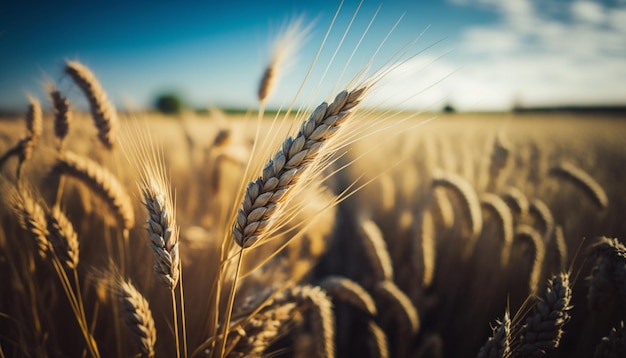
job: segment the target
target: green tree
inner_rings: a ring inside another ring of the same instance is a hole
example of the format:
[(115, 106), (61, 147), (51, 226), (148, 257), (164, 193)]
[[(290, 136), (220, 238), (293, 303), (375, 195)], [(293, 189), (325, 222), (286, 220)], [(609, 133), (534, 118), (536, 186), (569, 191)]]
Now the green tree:
[(157, 110), (165, 114), (177, 114), (181, 111), (183, 106), (183, 102), (180, 96), (174, 93), (165, 93), (158, 96), (155, 101), (154, 105)]

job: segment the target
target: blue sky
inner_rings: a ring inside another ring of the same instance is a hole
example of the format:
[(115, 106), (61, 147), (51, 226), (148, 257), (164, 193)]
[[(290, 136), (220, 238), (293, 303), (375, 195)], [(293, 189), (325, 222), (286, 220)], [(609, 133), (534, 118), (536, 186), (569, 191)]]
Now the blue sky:
[[(314, 23), (313, 29), (282, 78), (269, 102), (273, 108), (288, 103), (312, 60), (340, 1), (257, 1), (142, 2), (138, 1), (67, 1), (60, 3), (33, 1), (4, 1), (0, 7), (0, 108), (23, 110), (26, 105), (25, 93), (32, 93), (47, 103), (40, 84), (50, 78), (81, 106), (79, 92), (62, 73), (64, 59), (80, 60), (93, 70), (117, 106), (124, 108), (142, 108), (150, 105), (156, 94), (171, 90), (179, 92), (195, 107), (254, 107), (257, 82), (272, 53), (272, 40), (288, 19), (303, 15), (305, 23)], [(427, 29), (411, 51), (419, 54), (388, 75), (378, 94), (379, 103), (389, 103), (394, 91), (403, 88), (416, 95), (401, 100), (401, 105), (410, 108), (437, 108), (448, 102), (464, 110), (497, 110), (510, 108), (513, 103), (531, 106), (574, 104), (626, 104), (626, 2), (618, 0), (442, 0), (438, 1), (398, 0), (376, 1), (365, 0), (336, 60), (327, 75), (330, 86), (311, 89), (313, 96), (326, 97), (348, 56), (380, 5), (380, 9), (348, 73), (354, 73), (370, 57), (397, 20), (405, 15), (376, 58), (381, 64)], [(331, 56), (360, 2), (346, 0), (317, 66), (322, 71)]]

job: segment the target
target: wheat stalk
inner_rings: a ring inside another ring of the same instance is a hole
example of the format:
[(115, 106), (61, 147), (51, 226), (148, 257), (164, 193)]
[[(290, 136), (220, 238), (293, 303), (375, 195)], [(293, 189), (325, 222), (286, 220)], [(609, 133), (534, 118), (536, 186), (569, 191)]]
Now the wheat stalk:
[(281, 148), (266, 165), (261, 176), (248, 184), (232, 230), (235, 242), (243, 248), (248, 248), (262, 238), (281, 204), (285, 202), (289, 193), (300, 180), (303, 174), (319, 156), (323, 144), (334, 136), (339, 128), (352, 114), (351, 110), (360, 102), (366, 91), (366, 87), (361, 87), (352, 91), (345, 90), (339, 93), (330, 105), (323, 103), (317, 107), (306, 121), (305, 120), (296, 136), (287, 138), (283, 143)]
[(102, 144), (110, 151), (114, 146), (116, 135), (119, 125), (116, 111), (113, 105), (109, 101), (105, 92), (95, 75), (84, 65), (76, 61), (66, 61), (65, 73), (69, 75), (77, 86), (81, 89), (89, 102), (91, 113), (98, 131), (98, 137)]
[(558, 165), (550, 169), (549, 172), (552, 175), (572, 182), (587, 195), (600, 210), (605, 209), (609, 203), (607, 195), (601, 185), (589, 174), (580, 168), (571, 163), (563, 162)]
[(525, 356), (535, 357), (545, 355), (548, 350), (552, 350), (558, 347), (563, 333), (562, 327), (569, 321), (570, 317), (569, 312), (572, 307), (570, 304), (572, 297), (568, 273), (562, 273), (553, 276), (548, 282), (548, 286), (544, 298), (539, 300), (536, 305), (533, 313), (526, 318), (526, 322), (522, 329), (520, 352)]
[(126, 230), (130, 229), (134, 224), (134, 213), (131, 201), (124, 188), (111, 172), (97, 163), (74, 153), (69, 151), (64, 151), (58, 158), (53, 170), (54, 173), (70, 176), (82, 182), (107, 203), (121, 226)]

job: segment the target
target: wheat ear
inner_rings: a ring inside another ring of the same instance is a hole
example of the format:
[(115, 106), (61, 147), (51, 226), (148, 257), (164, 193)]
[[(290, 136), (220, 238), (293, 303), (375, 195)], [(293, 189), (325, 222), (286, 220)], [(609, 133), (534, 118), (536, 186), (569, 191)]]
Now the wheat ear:
[(626, 248), (618, 239), (614, 238), (600, 237), (592, 247), (592, 252), (596, 259), (589, 279), (589, 286), (588, 298), (589, 304), (592, 309), (598, 309), (617, 298), (623, 303), (626, 298)]
[(600, 342), (596, 347), (593, 358), (621, 358), (626, 357), (626, 330), (624, 325), (624, 321), (621, 321), (618, 327), (613, 327), (609, 333), (609, 335), (602, 338)]
[(411, 301), (405, 293), (399, 289), (393, 281), (386, 280), (380, 282), (376, 285), (375, 292), (383, 301), (389, 304), (388, 310), (393, 313), (399, 324), (401, 330), (411, 336), (415, 335), (418, 331), (420, 326), (420, 322), (417, 310)]
[(81, 156), (69, 151), (65, 151), (59, 157), (53, 169), (54, 173), (70, 176), (82, 182), (107, 203), (121, 226), (128, 231), (134, 224), (134, 213), (131, 201), (126, 191), (113, 174), (99, 164)]
[(393, 280), (393, 270), (392, 261), (390, 256), (382, 233), (379, 227), (372, 220), (366, 219), (362, 219), (359, 224), (359, 231), (361, 235), (364, 249), (367, 256), (367, 259), (373, 271), (374, 278), (378, 281), (381, 280)]
[(17, 169), (17, 177), (20, 177), (23, 164), (32, 157), (32, 152), (42, 134), (43, 128), (43, 119), (41, 107), (39, 101), (32, 96), (28, 96), (29, 105), (26, 117), (27, 136), (19, 141), (16, 147), (19, 159), (19, 163)]
[(511, 211), (503, 199), (494, 194), (486, 193), (481, 196), (481, 205), (495, 220), (500, 228), (501, 232), (502, 244), (500, 262), (501, 267), (507, 266), (510, 258), (514, 235), (513, 217)]
[(515, 215), (518, 221), (522, 218), (528, 215), (529, 209), (530, 204), (527, 198), (522, 191), (515, 187), (507, 187), (502, 190), (501, 195), (500, 195), (510, 208)]
[(84, 65), (76, 61), (66, 61), (65, 73), (69, 75), (77, 86), (82, 90), (90, 105), (91, 113), (98, 131), (98, 138), (105, 147), (110, 150), (114, 147), (115, 140), (119, 124), (116, 111), (114, 107), (109, 101), (105, 92), (95, 75)]
[(489, 337), (487, 341), (481, 348), (477, 356), (479, 358), (508, 358), (511, 353), (510, 345), (511, 343), (511, 320), (508, 311), (505, 311), (504, 319), (501, 321), (497, 321), (497, 326), (492, 328), (493, 332), (491, 337)]
[(369, 347), (370, 357), (377, 358), (389, 358), (389, 350), (388, 345), (387, 338), (384, 331), (373, 321), (368, 321), (368, 330), (369, 338), (367, 341), (368, 349)]
[(171, 290), (175, 288), (178, 282), (179, 276), (180, 258), (179, 253), (179, 231), (176, 225), (174, 209), (169, 187), (161, 176), (147, 168), (140, 184), (145, 206), (148, 212), (147, 229), (150, 239), (150, 245), (154, 254), (154, 268), (158, 278)]
[(133, 340), (145, 357), (154, 357), (155, 354), (154, 349), (157, 334), (152, 314), (148, 302), (131, 282), (118, 278), (115, 283), (114, 291), (121, 305), (121, 313), (127, 326), (131, 331)]
[(454, 225), (454, 209), (446, 192), (443, 188), (433, 188), (432, 194), (433, 196), (433, 216), (437, 224), (443, 226), (443, 228), (447, 230), (451, 229)]
[(311, 324), (314, 337), (316, 341), (316, 350), (315, 354), (320, 357), (331, 358), (335, 356), (334, 345), (334, 339), (335, 335), (334, 328), (334, 317), (332, 309), (332, 302), (323, 290), (319, 287), (306, 285), (292, 287), (288, 289), (282, 294), (275, 298), (274, 302), (278, 304), (290, 303), (294, 303), (298, 306), (298, 311), (309, 314)]
[(279, 34), (275, 41), (273, 57), (270, 62), (266, 67), (264, 71), (258, 87), (257, 94), (259, 102), (263, 103), (266, 101), (273, 90), (280, 71), (286, 59), (292, 58), (297, 50), (303, 43), (309, 30), (308, 28), (302, 28), (303, 18), (296, 18)]
[(456, 195), (459, 200), (463, 214), (467, 221), (469, 228), (468, 238), (469, 242), (464, 256), (468, 257), (473, 252), (473, 247), (481, 232), (482, 228), (482, 214), (479, 200), (475, 190), (468, 181), (457, 175), (450, 173), (446, 173), (439, 171), (433, 175), (433, 180), (432, 185), (435, 187), (443, 187), (449, 190)]
[(240, 330), (234, 330), (229, 333), (229, 342), (233, 347), (227, 355), (227, 357), (260, 357), (264, 356), (266, 349), (279, 338), (287, 333), (296, 322), (300, 321), (298, 308), (296, 303), (287, 302), (287, 303), (273, 305), (263, 310), (252, 317), (246, 319)]
[(347, 278), (338, 276), (329, 276), (319, 283), (319, 286), (333, 298), (347, 303), (371, 316), (376, 316), (377, 312), (375, 302), (369, 293), (359, 284)]
[(46, 216), (47, 221), (48, 237), (49, 241), (52, 245), (57, 255), (65, 267), (72, 269), (76, 269), (79, 261), (79, 244), (77, 235), (71, 222), (61, 210), (57, 207), (54, 207)]
[(3, 192), (8, 192), (9, 205), (13, 210), (17, 217), (19, 225), (34, 239), (38, 249), (39, 256), (44, 259), (47, 257), (50, 246), (48, 239), (49, 234), (46, 219), (45, 210), (35, 198), (31, 195), (29, 191), (23, 189), (19, 190), (13, 187), (3, 187)]
[(549, 173), (552, 175), (572, 182), (586, 194), (600, 210), (605, 209), (609, 204), (608, 198), (603, 188), (592, 176), (580, 168), (568, 162), (564, 162), (550, 169)]
[(544, 298), (539, 300), (536, 305), (533, 313), (526, 318), (526, 322), (522, 329), (521, 344), (520, 351), (523, 355), (532, 357), (545, 355), (548, 350), (552, 350), (558, 347), (563, 333), (562, 327), (569, 321), (570, 317), (569, 312), (572, 307), (570, 303), (572, 295), (568, 273), (562, 273), (554, 276), (548, 281), (548, 286)]
[(28, 136), (32, 137), (34, 142), (41, 137), (43, 130), (43, 118), (41, 106), (39, 101), (35, 98), (31, 96), (28, 96), (29, 106), (26, 117), (26, 127), (28, 132)]
[(553, 252), (556, 251), (556, 256), (557, 266), (559, 270), (564, 271), (566, 267), (568, 258), (568, 250), (562, 226), (558, 225), (555, 228), (552, 239), (549, 243), (550, 250)]
[(436, 244), (433, 217), (430, 210), (424, 210), (419, 221), (417, 222), (415, 235), (412, 239), (412, 261), (417, 273), (421, 272), (421, 283), (425, 288), (431, 285), (434, 277), (436, 256)]
[(426, 336), (421, 342), (418, 349), (413, 356), (415, 358), (441, 358), (444, 356), (443, 351), (444, 347), (444, 343), (442, 337), (438, 334), (433, 333)]
[(248, 184), (232, 230), (235, 242), (243, 248), (249, 248), (264, 235), (276, 211), (287, 198), (288, 194), (300, 180), (303, 174), (319, 156), (322, 145), (334, 136), (340, 127), (352, 114), (352, 109), (360, 102), (366, 91), (366, 87), (361, 87), (352, 91), (345, 90), (338, 94), (330, 105), (324, 102), (316, 108), (307, 120), (305, 120), (296, 136), (287, 138), (283, 143), (281, 148), (266, 165), (261, 176)]
[(69, 100), (64, 96), (58, 90), (54, 88), (50, 90), (49, 94), (54, 110), (54, 133), (59, 142), (59, 149), (60, 151), (63, 147), (67, 136), (69, 132), (71, 116)]
[(505, 169), (509, 162), (511, 149), (511, 145), (507, 142), (502, 133), (498, 133), (495, 137), (490, 159), (490, 163), (488, 171), (489, 175), (487, 186), (487, 191), (493, 192), (497, 188), (501, 172)]
[(533, 292), (536, 290), (541, 275), (542, 267), (545, 255), (545, 245), (539, 233), (530, 226), (521, 224), (515, 228), (515, 235), (514, 240), (526, 242), (533, 252), (533, 260), (531, 266), (531, 270), (528, 283), (530, 291)]
[(530, 202), (529, 210), (529, 214), (534, 217), (535, 221), (540, 227), (544, 241), (548, 240), (552, 234), (555, 225), (555, 221), (552, 214), (550, 209), (541, 199), (535, 199)]

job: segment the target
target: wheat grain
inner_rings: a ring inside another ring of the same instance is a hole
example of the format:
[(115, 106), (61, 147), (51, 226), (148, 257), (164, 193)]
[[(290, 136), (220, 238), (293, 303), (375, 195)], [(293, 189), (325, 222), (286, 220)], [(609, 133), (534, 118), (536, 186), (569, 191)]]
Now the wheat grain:
[(116, 111), (113, 105), (109, 101), (105, 92), (95, 75), (84, 65), (76, 61), (66, 61), (65, 73), (69, 75), (77, 86), (81, 89), (89, 102), (91, 113), (98, 131), (98, 137), (101, 142), (107, 149), (111, 150), (114, 146), (119, 125)]
[(275, 213), (281, 204), (285, 202), (289, 193), (300, 180), (303, 174), (319, 156), (323, 144), (334, 136), (339, 128), (352, 114), (351, 110), (360, 102), (366, 91), (366, 87), (361, 87), (352, 91), (343, 91), (336, 96), (334, 101), (329, 105), (324, 102), (316, 108), (307, 120), (305, 120), (295, 138), (290, 137), (282, 143), (282, 147), (266, 165), (261, 176), (248, 184), (232, 230), (235, 242), (243, 248), (249, 248), (264, 235)]
[(494, 194), (486, 193), (481, 196), (481, 206), (490, 213), (491, 217), (495, 219), (500, 229), (502, 245), (501, 251), (500, 264), (503, 267), (507, 266), (509, 261), (514, 237), (513, 216), (508, 206), (501, 198)]
[(568, 273), (562, 273), (553, 276), (548, 282), (548, 286), (544, 298), (538, 301), (533, 313), (527, 317), (526, 322), (522, 329), (521, 343), (520, 352), (526, 356), (535, 357), (545, 355), (547, 351), (552, 350), (558, 347), (563, 333), (563, 326), (569, 321), (570, 317), (569, 312), (572, 307), (570, 304), (572, 297)]
[(361, 310), (371, 316), (376, 316), (377, 312), (375, 302), (367, 291), (359, 284), (347, 278), (338, 276), (328, 276), (319, 283), (319, 286), (331, 296), (335, 299), (343, 301)]
[(67, 150), (61, 154), (53, 168), (53, 172), (57, 174), (66, 175), (70, 176), (82, 182), (107, 203), (121, 226), (126, 230), (131, 228), (134, 224), (134, 211), (129, 197), (124, 188), (111, 172), (97, 163)]
[(382, 233), (379, 227), (372, 220), (366, 219), (362, 219), (359, 224), (359, 232), (361, 235), (364, 249), (375, 280), (392, 280), (394, 275), (392, 261), (390, 256)]
[(563, 162), (558, 165), (550, 169), (549, 172), (552, 175), (572, 182), (587, 195), (600, 210), (605, 209), (609, 203), (607, 195), (601, 185), (589, 174), (580, 168), (569, 162)]

